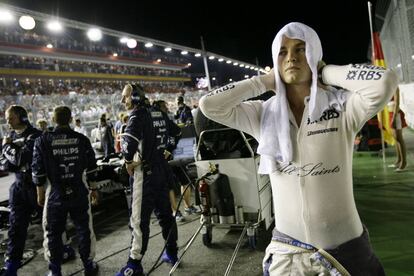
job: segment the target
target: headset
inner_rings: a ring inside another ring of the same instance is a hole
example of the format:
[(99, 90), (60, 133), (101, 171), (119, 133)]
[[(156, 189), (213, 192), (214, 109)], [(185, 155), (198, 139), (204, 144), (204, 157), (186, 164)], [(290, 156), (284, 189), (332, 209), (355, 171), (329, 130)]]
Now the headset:
[(18, 116), (20, 123), (28, 125), (29, 123), (28, 114), (25, 108), (21, 106), (17, 105), (14, 105), (10, 106), (9, 110), (16, 114)]
[(145, 93), (143, 87), (138, 84), (130, 84), (130, 85), (132, 89), (131, 96), (131, 100), (132, 104), (137, 105), (144, 105), (145, 103)]

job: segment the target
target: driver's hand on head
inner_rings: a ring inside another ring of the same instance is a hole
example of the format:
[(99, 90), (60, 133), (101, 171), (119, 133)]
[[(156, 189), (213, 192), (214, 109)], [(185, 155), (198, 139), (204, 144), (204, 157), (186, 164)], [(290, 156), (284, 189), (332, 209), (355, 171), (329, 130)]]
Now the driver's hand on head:
[(319, 73), (321, 69), (326, 66), (326, 63), (322, 60), (321, 59), (318, 63), (317, 69)]
[(318, 63), (317, 67), (318, 77), (317, 85), (322, 88), (325, 89), (327, 88), (326, 84), (323, 83), (322, 76), (322, 72), (323, 68), (327, 65), (326, 64), (323, 60), (320, 60)]
[(261, 75), (260, 74), (260, 79), (264, 85), (267, 91), (272, 90), (272, 91), (276, 91), (276, 85), (275, 81), (274, 68), (272, 68), (267, 74)]

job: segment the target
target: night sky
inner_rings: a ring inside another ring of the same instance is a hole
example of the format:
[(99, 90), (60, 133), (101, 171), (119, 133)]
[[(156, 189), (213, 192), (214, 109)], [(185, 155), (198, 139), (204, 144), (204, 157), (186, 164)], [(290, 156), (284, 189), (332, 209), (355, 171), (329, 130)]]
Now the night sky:
[(117, 30), (148, 37), (189, 47), (200, 48), (200, 35), (204, 37), (206, 50), (211, 52), (254, 64), (257, 57), (260, 66), (272, 66), (271, 55), (271, 43), (278, 30), (287, 23), (294, 21), (302, 22), (314, 28), (319, 33), (324, 51), (324, 59), (327, 63), (342, 64), (364, 62), (368, 60), (367, 52), (370, 41), (370, 37), (367, 2), (363, 0), (345, 0), (319, 1), (313, 0), (301, 1), (295, 0), (271, 1), (248, 1), (244, 4), (229, 2), (223, 7), (225, 1), (156, 1), (152, 0), (142, 1), (88, 1), (73, 0), (35, 1), (13, 0), (4, 2), (24, 8), (55, 15)]

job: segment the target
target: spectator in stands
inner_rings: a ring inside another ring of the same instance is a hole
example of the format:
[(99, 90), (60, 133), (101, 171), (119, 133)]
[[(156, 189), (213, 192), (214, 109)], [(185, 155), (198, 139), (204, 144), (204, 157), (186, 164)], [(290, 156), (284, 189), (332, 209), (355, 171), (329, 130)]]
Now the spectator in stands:
[(37, 210), (36, 197), (36, 190), (31, 179), (32, 172), (31, 167), (33, 156), (33, 150), (35, 139), (41, 135), (41, 131), (34, 128), (30, 123), (28, 118), (28, 114), (25, 108), (19, 105), (13, 105), (6, 109), (5, 115), (7, 123), (12, 130), (10, 134), (2, 139), (2, 156), (7, 159), (8, 171), (15, 173), (15, 180), (10, 188), (9, 201), (10, 211), (9, 222), (8, 239), (5, 261), (5, 265), (1, 275), (13, 276), (17, 276), (17, 270), (20, 268), (27, 235), (27, 231), (32, 214)]
[(407, 126), (404, 113), (400, 108), (400, 92), (398, 88), (393, 97), (391, 102), (393, 107), (391, 126), (393, 130), (393, 134), (396, 142), (395, 146), (397, 159), (393, 166), (396, 172), (400, 172), (404, 171), (407, 165), (406, 148), (405, 142), (402, 134), (403, 128), (406, 128)]
[(56, 125), (54, 131), (45, 132), (35, 142), (32, 166), (33, 172), (33, 181), (36, 185), (37, 193), (37, 201), (40, 206), (44, 206), (44, 219), (43, 224), (45, 236), (45, 257), (49, 264), (49, 275), (61, 276), (61, 266), (63, 259), (64, 246), (62, 240), (62, 235), (65, 230), (67, 215), (69, 214), (76, 227), (79, 243), (79, 252), (85, 271), (85, 275), (96, 275), (98, 268), (97, 263), (93, 261), (95, 254), (95, 236), (92, 226), (91, 203), (96, 205), (98, 197), (95, 180), (97, 167), (94, 152), (88, 138), (70, 128), (71, 116), (71, 110), (65, 106), (59, 106), (54, 109), (53, 120)]
[(190, 107), (184, 103), (184, 99), (183, 96), (179, 96), (177, 99), (177, 103), (178, 109), (176, 112), (175, 119), (177, 120), (177, 124), (184, 124), (184, 125), (193, 123), (193, 118)]
[(78, 118), (75, 120), (75, 124), (74, 131), (78, 132), (86, 136), (87, 137), (88, 137), (87, 132), (87, 131), (84, 126), (81, 125), (81, 120), (82, 119)]
[[(275, 218), (276, 223), (271, 242), (267, 248), (263, 263), (264, 275), (291, 275), (293, 270), (295, 275), (385, 275), (384, 269), (372, 249), (367, 230), (362, 223), (356, 207), (353, 192), (352, 164), (353, 144), (355, 136), (364, 123), (383, 108), (397, 87), (398, 77), (393, 71), (370, 65), (351, 64), (342, 66), (326, 65), (322, 62), (322, 47), (317, 33), (311, 28), (301, 23), (294, 22), (286, 25), (277, 34), (272, 44), (273, 68), (269, 73), (226, 85), (202, 97), (199, 102), (200, 109), (208, 118), (250, 134), (259, 141), (258, 152), (261, 156), (259, 168), (259, 174), (269, 174), (272, 187)], [(269, 90), (275, 90), (277, 95), (265, 102), (244, 100), (263, 93)]]
[(175, 137), (178, 133), (173, 133), (166, 117), (162, 112), (152, 110), (145, 103), (145, 95), (142, 86), (127, 84), (122, 93), (122, 102), (127, 110), (131, 112), (121, 143), (121, 147), (127, 170), (130, 176), (132, 195), (130, 219), (130, 225), (132, 232), (131, 248), (127, 264), (115, 275), (120, 276), (129, 276), (144, 275), (141, 261), (147, 249), (149, 238), (150, 214), (154, 211), (161, 225), (163, 237), (166, 241), (166, 249), (163, 253), (162, 260), (174, 265), (177, 260), (177, 225), (172, 215), (171, 206), (168, 193), (167, 178), (168, 165), (165, 152), (168, 148), (169, 137)]

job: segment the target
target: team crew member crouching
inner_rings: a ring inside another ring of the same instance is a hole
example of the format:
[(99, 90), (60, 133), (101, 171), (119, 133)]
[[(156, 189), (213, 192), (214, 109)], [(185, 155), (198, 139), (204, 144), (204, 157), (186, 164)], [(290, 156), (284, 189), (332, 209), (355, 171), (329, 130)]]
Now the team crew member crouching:
[(130, 225), (132, 232), (132, 241), (129, 258), (126, 266), (121, 269), (117, 276), (130, 276), (143, 275), (143, 269), (141, 261), (147, 249), (149, 237), (150, 216), (153, 210), (161, 224), (163, 238), (166, 242), (166, 250), (163, 254), (162, 260), (174, 265), (177, 260), (177, 226), (172, 213), (169, 197), (169, 189), (167, 183), (168, 164), (164, 154), (169, 138), (175, 136), (170, 129), (165, 115), (160, 111), (153, 110), (145, 104), (144, 90), (139, 86), (127, 84), (123, 90), (122, 95), (122, 102), (127, 110), (131, 111), (127, 125), (121, 139), (121, 151), (125, 159), (126, 167), (132, 183), (132, 199), (130, 217)]
[[(69, 214), (76, 227), (79, 243), (79, 253), (85, 269), (85, 275), (96, 275), (98, 268), (97, 264), (93, 261), (95, 254), (95, 236), (92, 226), (92, 218), (89, 194), (91, 195), (92, 202), (96, 202), (98, 196), (94, 182), (96, 175), (96, 164), (95, 155), (90, 142), (87, 137), (71, 129), (69, 125), (72, 119), (70, 109), (64, 105), (54, 109), (53, 120), (57, 125), (54, 131), (46, 132), (36, 140), (32, 165), (33, 175), (33, 181), (37, 187), (39, 205), (44, 206), (43, 217), (45, 258), (49, 263), (50, 275), (61, 276), (61, 266), (63, 254), (62, 234), (65, 230), (67, 215)], [(85, 174), (90, 186), (85, 182)]]
[(5, 112), (6, 121), (12, 130), (9, 136), (3, 139), (2, 155), (6, 158), (8, 170), (15, 173), (15, 180), (10, 189), (9, 201), (10, 211), (9, 221), (10, 225), (8, 232), (9, 241), (8, 239), (5, 267), (1, 274), (9, 276), (17, 275), (17, 270), (20, 266), (24, 250), (28, 227), (32, 213), (36, 210), (36, 190), (31, 179), (31, 165), (33, 154), (33, 150), (35, 139), (41, 135), (41, 131), (33, 128), (28, 119), (27, 112), (22, 106), (12, 105)]
[[(272, 47), (274, 69), (269, 73), (222, 87), (201, 98), (199, 107), (208, 118), (251, 135), (259, 141), (258, 152), (261, 156), (259, 174), (269, 174), (271, 182), (275, 217), (275, 228), (263, 262), (264, 275), (291, 275), (293, 270), (295, 275), (353, 275), (373, 276), (386, 275), (370, 244), (367, 231), (363, 226), (357, 210), (353, 194), (352, 163), (354, 137), (365, 122), (383, 108), (397, 87), (397, 77), (394, 72), (375, 66), (354, 64), (343, 66), (323, 65), (321, 41), (313, 29), (301, 23), (294, 22), (283, 27), (275, 37)], [(244, 101), (270, 90), (276, 91), (276, 95), (265, 101)]]

